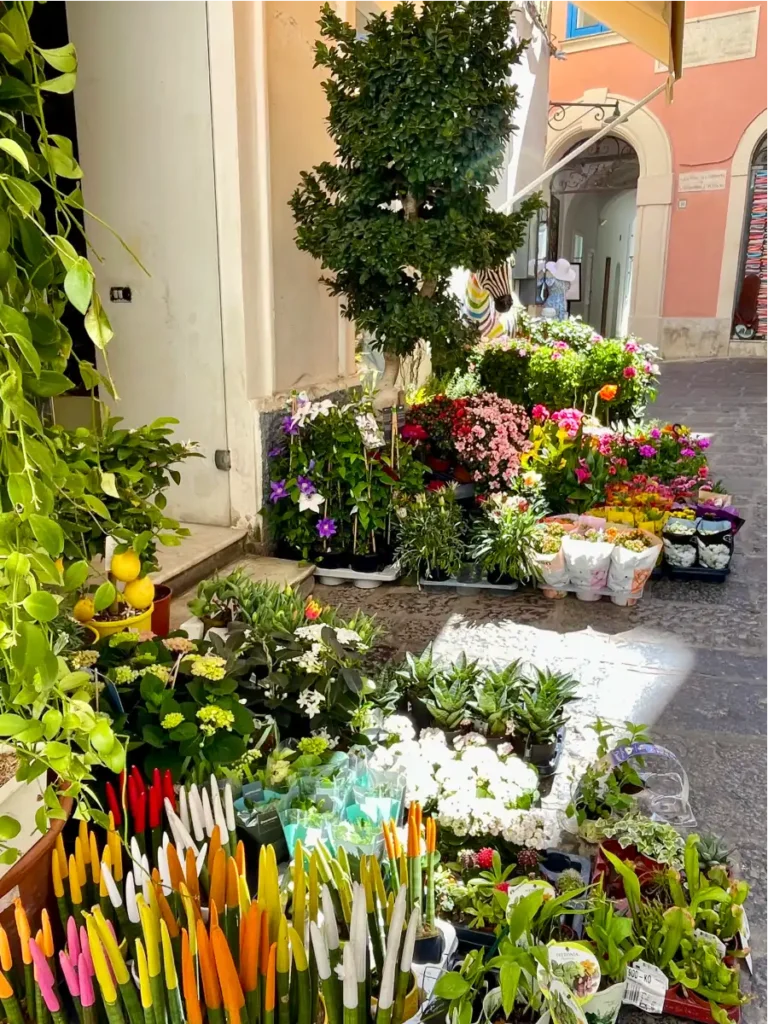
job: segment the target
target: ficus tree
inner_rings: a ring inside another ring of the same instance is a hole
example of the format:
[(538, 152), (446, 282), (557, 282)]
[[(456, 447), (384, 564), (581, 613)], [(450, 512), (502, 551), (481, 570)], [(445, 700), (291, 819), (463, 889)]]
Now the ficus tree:
[(372, 17), (362, 38), (326, 4), (319, 23), (322, 39), (316, 43), (316, 63), (331, 72), (324, 86), (329, 105), (328, 125), (337, 156), (305, 173), (291, 200), (299, 248), (313, 254), (330, 274), (323, 279), (332, 295), (344, 295), (344, 312), (377, 348), (399, 356), (410, 354), (421, 339), (431, 343), (434, 358), (466, 347), (474, 338), (473, 328), (462, 318), (460, 304), (447, 288), (451, 271), (458, 266), (478, 270), (497, 266), (520, 245), (527, 222), (540, 201), (534, 197), (510, 215), (493, 211), (488, 203), (512, 129), (518, 94), (509, 77), (526, 44), (511, 39), (511, 2), (437, 2), (426, 0), (418, 10), (412, 2), (399, 3), (390, 14)]

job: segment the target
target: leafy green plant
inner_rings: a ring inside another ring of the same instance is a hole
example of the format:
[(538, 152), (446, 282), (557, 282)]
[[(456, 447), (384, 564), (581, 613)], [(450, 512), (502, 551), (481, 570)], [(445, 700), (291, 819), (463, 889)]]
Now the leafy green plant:
[(345, 296), (345, 315), (380, 348), (398, 355), (410, 354), (421, 339), (430, 339), (435, 362), (452, 349), (460, 354), (474, 336), (448, 286), (452, 267), (495, 268), (520, 245), (530, 216), (540, 200), (526, 200), (514, 214), (495, 213), (488, 204), (488, 194), (496, 182), (505, 142), (512, 131), (516, 94), (509, 77), (526, 44), (510, 43), (511, 3), (451, 3), (398, 4), (391, 13), (369, 18), (363, 39), (326, 4), (319, 24), (324, 41), (316, 43), (316, 63), (331, 72), (324, 88), (330, 104), (329, 128), (338, 156), (305, 174), (290, 203), (298, 226), (296, 243), (334, 274), (324, 281), (332, 294)]
[(698, 844), (698, 852), (702, 870), (708, 873), (712, 868), (719, 867), (728, 868), (731, 851), (722, 839), (713, 835), (700, 837)]
[(566, 809), (567, 816), (575, 818), (580, 827), (588, 820), (602, 821), (623, 816), (635, 806), (635, 794), (643, 788), (643, 782), (634, 766), (628, 759), (613, 767), (606, 763), (606, 757), (611, 750), (637, 743), (649, 743), (650, 738), (645, 727), (628, 721), (624, 723), (623, 732), (598, 717), (589, 727), (598, 737), (596, 760), (588, 766), (579, 780), (574, 796)]
[(440, 670), (434, 660), (432, 644), (430, 643), (420, 655), (414, 657), (410, 652), (406, 652), (405, 665), (398, 670), (397, 675), (402, 679), (409, 694), (418, 697), (422, 697), (429, 693), (430, 687), (439, 674)]
[(617, 913), (613, 902), (603, 893), (602, 876), (597, 887), (590, 895), (587, 918), (586, 933), (593, 945), (596, 956), (600, 964), (602, 976), (614, 982), (624, 981), (627, 966), (643, 954), (643, 946), (635, 941), (633, 921), (631, 917), (623, 916)]
[(461, 678), (449, 679), (437, 678), (432, 684), (430, 688), (431, 697), (424, 700), (427, 710), (438, 727), (452, 731), (461, 727), (468, 719), (468, 706), (472, 691), (470, 682)]
[(469, 921), (469, 927), (482, 929), (491, 926), (495, 927), (502, 924), (506, 920), (508, 878), (515, 872), (516, 864), (512, 863), (503, 868), (499, 852), (494, 850), (490, 868), (480, 871), (478, 875), (466, 881), (466, 895), (459, 901), (459, 909)]
[(525, 583), (540, 576), (540, 569), (536, 558), (537, 550), (538, 524), (542, 511), (525, 499), (508, 495), (496, 494), (483, 503), (480, 515), (474, 520), (468, 548), (470, 557), (477, 562), (483, 571), (506, 575)]
[(228, 625), (238, 614), (251, 603), (246, 596), (256, 584), (240, 569), (236, 569), (225, 576), (215, 575), (202, 581), (198, 585), (196, 595), (188, 604), (189, 609), (192, 614), (219, 626)]
[(402, 571), (406, 574), (415, 573), (428, 575), (437, 570), (452, 576), (459, 572), (462, 564), (464, 523), (460, 506), (456, 502), (454, 488), (447, 487), (436, 491), (430, 491), (417, 495), (411, 500), (397, 507), (398, 547), (397, 551)]
[(667, 823), (654, 821), (638, 813), (624, 815), (616, 821), (607, 823), (602, 830), (605, 837), (614, 839), (624, 848), (634, 846), (639, 853), (659, 863), (676, 867), (682, 866), (684, 844), (682, 838), (675, 828)]
[(91, 430), (79, 428), (71, 432), (54, 426), (50, 431), (51, 439), (68, 471), (64, 484), (65, 491), (74, 497), (90, 495), (91, 501), (63, 501), (57, 507), (58, 521), (65, 534), (64, 557), (89, 560), (104, 553), (105, 533), (115, 538), (117, 554), (130, 549), (140, 556), (142, 575), (159, 570), (156, 554), (157, 545), (176, 546), (190, 531), (165, 515), (166, 491), (172, 483), (179, 484), (180, 476), (177, 466), (187, 458), (199, 456), (193, 446), (173, 441), (171, 426), (179, 422), (171, 417), (163, 417), (146, 426), (133, 429), (119, 428), (120, 418), (112, 418)]
[(523, 683), (519, 659), (509, 664), (499, 671), (487, 671), (475, 685), (473, 699), (468, 702), (473, 712), (473, 716), (485, 724), (489, 735), (495, 737), (503, 736), (507, 733), (509, 724), (512, 719), (514, 706), (519, 698)]
[(50, 399), (74, 388), (74, 381), (65, 372), (71, 359), (88, 391), (100, 386), (115, 394), (108, 367), (104, 375), (73, 353), (72, 338), (63, 320), (80, 313), (86, 334), (102, 354), (114, 334), (95, 286), (82, 235), (83, 200), (79, 182), (82, 175), (69, 138), (47, 131), (45, 96), (72, 92), (76, 80), (77, 58), (72, 44), (52, 50), (36, 46), (30, 32), (31, 3), (6, 3), (0, 19), (0, 114), (2, 118), (0, 153), (0, 385), (0, 457), (3, 467), (0, 524), (0, 734), (19, 755), (18, 780), (28, 782), (50, 770), (60, 783), (48, 786), (35, 820), (43, 833), (51, 817), (65, 817), (59, 795), (80, 798), (80, 812), (106, 822), (90, 784), (97, 765), (119, 772), (125, 764), (125, 750), (103, 710), (91, 707), (94, 694), (89, 674), (73, 669), (52, 625), (88, 576), (91, 567), (81, 548), (61, 567), (68, 540), (64, 525), (87, 515), (108, 534), (111, 520), (103, 498), (117, 484), (99, 474), (97, 490), (62, 458), (59, 434), (50, 428)]
[(444, 1019), (457, 1024), (469, 1024), (476, 1019), (473, 1013), (473, 1005), (486, 987), (486, 973), (488, 969), (484, 962), (485, 948), (469, 950), (458, 970), (444, 973), (436, 982), (433, 991), (435, 997), (447, 1002), (447, 1010)]
[(554, 742), (558, 731), (567, 721), (566, 705), (577, 699), (578, 681), (568, 673), (559, 673), (544, 669), (535, 669), (533, 677), (528, 680), (528, 688), (521, 691), (520, 702), (513, 708), (512, 715), (516, 732), (524, 735), (529, 746), (550, 744)]

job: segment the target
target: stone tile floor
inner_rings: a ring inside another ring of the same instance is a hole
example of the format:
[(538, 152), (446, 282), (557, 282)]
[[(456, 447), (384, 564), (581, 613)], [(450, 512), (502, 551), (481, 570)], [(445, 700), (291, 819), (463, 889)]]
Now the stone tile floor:
[[(592, 752), (591, 734), (586, 727), (596, 714), (618, 722), (629, 719), (650, 724), (655, 739), (678, 755), (688, 774), (691, 804), (701, 832), (716, 832), (737, 850), (742, 872), (753, 886), (749, 903), (755, 973), (752, 982), (755, 997), (742, 1014), (746, 1024), (766, 1020), (766, 363), (747, 359), (666, 364), (658, 400), (648, 414), (690, 426), (711, 437), (710, 462), (715, 479), (723, 479), (747, 522), (739, 534), (730, 579), (723, 585), (653, 581), (635, 608), (619, 608), (605, 601), (588, 605), (571, 598), (553, 602), (532, 591), (506, 597), (475, 592), (470, 596), (445, 589), (431, 593), (390, 585), (368, 592), (349, 587), (316, 587), (316, 596), (349, 612), (359, 607), (377, 615), (388, 631), (383, 640), (388, 655), (399, 658), (406, 651), (419, 652), (432, 640), (437, 654), (452, 661), (461, 651), (489, 666), (520, 658), (572, 671), (582, 680), (582, 695), (568, 730), (568, 755), (543, 803), (560, 808), (567, 802), (569, 770)], [(622, 1019), (641, 1017), (625, 1010)]]

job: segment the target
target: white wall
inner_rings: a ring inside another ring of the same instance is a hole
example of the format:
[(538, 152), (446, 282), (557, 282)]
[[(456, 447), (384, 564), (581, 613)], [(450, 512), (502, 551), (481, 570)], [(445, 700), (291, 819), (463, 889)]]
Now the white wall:
[[(113, 408), (131, 427), (164, 415), (178, 417), (177, 437), (198, 440), (205, 458), (188, 461), (182, 472), (182, 485), (169, 493), (169, 514), (189, 521), (230, 525), (230, 502), (227, 475), (213, 466), (213, 450), (229, 448), (226, 423), (216, 208), (208, 53), (207, 4), (196, 2), (77, 2), (67, 5), (70, 36), (78, 51), (79, 69), (75, 101), (86, 205), (113, 226), (136, 252), (152, 276), (147, 277), (114, 238), (91, 222), (88, 230), (105, 263), (96, 265), (98, 282), (116, 335), (109, 347), (109, 360), (122, 399)], [(110, 285), (130, 285), (134, 296), (130, 304), (108, 303)]]

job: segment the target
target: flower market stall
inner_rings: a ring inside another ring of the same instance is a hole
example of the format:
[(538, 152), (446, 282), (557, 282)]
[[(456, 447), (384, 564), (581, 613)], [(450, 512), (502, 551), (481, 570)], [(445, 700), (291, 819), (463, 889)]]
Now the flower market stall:
[(706, 436), (698, 436), (686, 426), (644, 418), (659, 372), (652, 349), (632, 339), (603, 339), (577, 320), (533, 322), (521, 317), (519, 338), (483, 343), (470, 355), (467, 371), (423, 387), (404, 408), (377, 415), (372, 391), (353, 391), (337, 402), (294, 395), (282, 423), (281, 440), (270, 450), (271, 484), (265, 512), (280, 551), (317, 562), (323, 583), (351, 579), (363, 586), (392, 581), (401, 573), (431, 585), (494, 586), (512, 591), (521, 584), (540, 585), (548, 596), (560, 597), (571, 591), (586, 602), (606, 596), (622, 606), (636, 603), (652, 573), (721, 583), (727, 575), (741, 519), (721, 484), (710, 479)]

